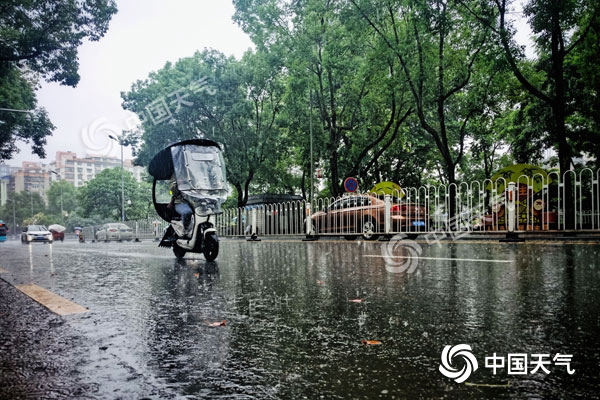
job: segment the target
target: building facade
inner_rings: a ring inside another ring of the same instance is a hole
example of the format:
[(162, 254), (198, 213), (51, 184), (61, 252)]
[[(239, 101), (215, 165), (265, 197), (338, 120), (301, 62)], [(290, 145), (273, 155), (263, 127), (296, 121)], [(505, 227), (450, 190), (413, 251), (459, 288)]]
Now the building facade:
[(23, 191), (40, 193), (39, 194), (43, 197), (50, 185), (49, 174), (46, 165), (38, 162), (23, 161), (22, 168), (13, 174), (14, 180), (14, 191), (18, 193)]
[[(76, 187), (80, 187), (92, 179), (103, 170), (109, 168), (121, 167), (121, 158), (98, 156), (87, 156), (83, 158), (78, 158), (76, 153), (69, 151), (57, 151), (55, 160), (48, 164), (38, 162), (24, 161), (20, 168), (0, 163), (0, 206), (5, 204), (9, 192), (18, 192), (26, 191), (39, 193), (43, 198), (51, 183), (62, 179), (72, 184)], [(145, 177), (145, 168), (133, 165), (132, 160), (124, 160), (124, 168), (133, 174), (138, 183)]]
[[(62, 179), (72, 184), (76, 187), (81, 187), (88, 181), (92, 179), (103, 170), (109, 168), (121, 167), (121, 162), (120, 158), (107, 157), (103, 156), (88, 156), (84, 158), (78, 158), (75, 152), (66, 151), (68, 152), (57, 151), (55, 161), (49, 164), (49, 170), (57, 173), (51, 173), (51, 182)], [(143, 179), (145, 168), (133, 165), (132, 160), (124, 160), (124, 168), (133, 174), (137, 181), (141, 181)]]

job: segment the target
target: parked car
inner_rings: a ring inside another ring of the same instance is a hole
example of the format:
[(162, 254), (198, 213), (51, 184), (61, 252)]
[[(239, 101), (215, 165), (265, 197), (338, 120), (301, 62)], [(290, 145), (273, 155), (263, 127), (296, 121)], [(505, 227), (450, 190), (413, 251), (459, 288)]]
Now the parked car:
[(106, 241), (113, 240), (123, 241), (124, 240), (131, 241), (133, 238), (133, 230), (125, 224), (121, 223), (109, 223), (102, 225), (100, 229), (96, 232), (95, 237), (97, 241), (102, 240)]
[[(385, 232), (385, 200), (371, 195), (351, 195), (342, 197), (311, 216), (313, 232), (318, 233), (329, 233), (338, 234), (350, 240), (355, 239), (359, 234), (366, 240), (374, 240), (381, 234)], [(405, 202), (394, 197), (391, 209), (391, 232), (406, 232), (408, 238), (416, 238), (420, 232), (426, 231), (431, 223), (425, 207), (414, 203)]]
[(24, 245), (32, 242), (38, 242), (53, 243), (53, 237), (51, 232), (43, 225), (29, 225), (23, 229), (21, 236), (21, 241)]

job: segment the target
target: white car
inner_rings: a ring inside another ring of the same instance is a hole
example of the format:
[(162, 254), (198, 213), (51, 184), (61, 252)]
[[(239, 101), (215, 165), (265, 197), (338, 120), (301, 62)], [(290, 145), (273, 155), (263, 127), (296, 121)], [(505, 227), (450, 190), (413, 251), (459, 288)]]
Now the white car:
[(21, 235), (21, 243), (26, 244), (33, 242), (38, 242), (53, 243), (53, 237), (51, 232), (43, 225), (28, 225), (23, 231)]
[(96, 232), (95, 237), (98, 241), (102, 240), (106, 241), (113, 240), (123, 241), (124, 240), (131, 241), (133, 238), (133, 230), (128, 226), (124, 224), (120, 223), (106, 223)]

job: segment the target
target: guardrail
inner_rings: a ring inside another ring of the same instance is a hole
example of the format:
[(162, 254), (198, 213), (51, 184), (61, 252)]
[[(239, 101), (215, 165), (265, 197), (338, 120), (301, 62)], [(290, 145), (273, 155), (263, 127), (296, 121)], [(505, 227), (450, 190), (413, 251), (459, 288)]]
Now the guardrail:
[[(341, 197), (316, 199), (311, 203), (304, 201), (295, 201), (227, 209), (221, 214), (211, 218), (219, 235), (224, 237), (297, 236), (344, 236), (349, 239), (360, 237), (371, 239), (403, 233), (409, 236), (424, 235), (429, 239), (444, 235), (450, 235), (455, 238), (474, 232), (516, 233), (531, 232), (600, 232), (600, 202), (599, 171), (594, 172), (590, 169), (584, 169), (578, 172), (569, 171), (562, 176), (556, 172), (549, 173), (547, 177), (537, 174), (531, 176), (521, 175), (514, 183), (501, 178), (493, 182), (489, 180), (447, 185), (432, 185), (417, 187), (408, 187), (389, 192), (347, 194)], [(125, 222), (133, 231), (136, 240), (160, 239), (168, 223), (158, 218), (151, 218)], [(100, 225), (84, 227), (83, 234), (86, 239), (94, 239)]]
[(519, 233), (524, 232), (580, 232), (587, 231), (600, 232), (600, 204), (599, 171), (594, 172), (590, 169), (584, 169), (578, 172), (569, 171), (563, 175), (553, 172), (545, 176), (536, 173), (532, 176), (522, 175), (513, 182), (503, 179), (447, 185), (433, 185), (417, 187), (408, 187), (389, 192), (350, 194), (335, 198), (316, 199), (311, 203), (299, 201), (247, 207), (226, 210), (216, 218), (219, 236), (232, 236), (332, 235), (353, 238), (360, 236), (370, 239), (383, 235), (391, 235), (402, 233), (412, 236), (423, 234), (434, 238), (439, 232), (457, 237), (473, 232)]

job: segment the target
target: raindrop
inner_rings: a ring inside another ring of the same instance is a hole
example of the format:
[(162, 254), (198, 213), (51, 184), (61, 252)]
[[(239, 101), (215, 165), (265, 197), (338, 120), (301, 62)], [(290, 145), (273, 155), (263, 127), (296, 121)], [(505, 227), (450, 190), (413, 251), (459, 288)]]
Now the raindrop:
[(363, 328), (361, 327), (366, 323), (367, 315), (365, 312), (361, 312), (361, 313), (358, 317), (358, 322), (359, 328)]

